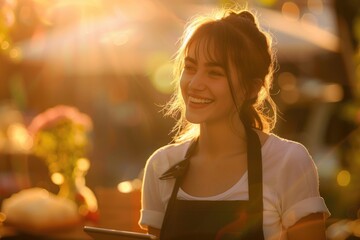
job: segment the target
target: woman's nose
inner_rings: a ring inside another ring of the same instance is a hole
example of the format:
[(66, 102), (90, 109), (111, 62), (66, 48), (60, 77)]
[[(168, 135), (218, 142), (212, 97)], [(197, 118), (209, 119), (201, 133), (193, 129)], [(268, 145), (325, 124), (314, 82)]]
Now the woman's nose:
[(199, 71), (196, 74), (192, 75), (191, 80), (190, 78), (189, 86), (191, 89), (198, 90), (204, 90), (206, 87), (205, 81), (205, 77), (204, 74)]

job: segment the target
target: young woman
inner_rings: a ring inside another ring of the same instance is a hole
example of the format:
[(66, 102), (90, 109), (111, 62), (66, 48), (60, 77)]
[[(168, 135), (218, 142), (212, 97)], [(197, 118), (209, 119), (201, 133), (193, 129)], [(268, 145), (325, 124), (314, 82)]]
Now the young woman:
[(175, 78), (178, 88), (166, 109), (168, 115), (180, 115), (176, 127), (175, 143), (160, 148), (147, 160), (142, 192), (142, 205), (140, 225), (162, 240), (175, 239), (188, 240), (239, 239), (304, 240), (318, 240), (325, 239), (325, 218), (330, 215), (323, 200), (319, 194), (318, 177), (316, 167), (304, 146), (298, 143), (283, 139), (271, 133), (276, 121), (276, 108), (269, 93), (275, 64), (269, 35), (260, 29), (255, 16), (247, 10), (222, 10), (217, 14), (195, 18), (188, 24), (175, 59)]

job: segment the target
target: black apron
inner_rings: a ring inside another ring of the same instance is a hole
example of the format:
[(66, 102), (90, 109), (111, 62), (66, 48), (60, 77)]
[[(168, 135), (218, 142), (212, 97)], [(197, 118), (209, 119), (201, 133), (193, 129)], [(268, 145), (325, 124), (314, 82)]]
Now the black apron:
[(257, 135), (251, 128), (247, 128), (247, 151), (249, 200), (221, 201), (199, 201), (181, 200), (177, 199), (177, 194), (183, 178), (189, 166), (189, 160), (196, 146), (197, 141), (192, 142), (187, 152), (184, 160), (173, 166), (161, 176), (161, 180), (176, 178), (175, 184), (165, 213), (160, 235), (160, 240), (248, 240), (263, 240), (263, 213), (262, 168), (261, 145)]

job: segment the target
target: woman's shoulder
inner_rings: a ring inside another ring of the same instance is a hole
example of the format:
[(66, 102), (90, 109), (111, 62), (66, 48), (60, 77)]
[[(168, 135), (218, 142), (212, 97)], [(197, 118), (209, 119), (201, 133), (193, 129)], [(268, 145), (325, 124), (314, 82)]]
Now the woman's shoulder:
[(296, 141), (283, 138), (273, 133), (272, 133), (270, 134), (269, 134), (268, 138), (264, 144), (264, 147), (266, 147), (266, 145), (270, 145), (271, 146), (267, 146), (274, 151), (281, 152), (281, 153), (290, 152), (294, 152), (292, 151), (299, 152), (304, 152), (304, 150), (307, 154), (307, 150), (305, 146), (301, 143)]
[(177, 143), (173, 143), (165, 145), (161, 147), (154, 151), (154, 153), (150, 156), (155, 157), (162, 157), (173, 158), (184, 157), (188, 149), (189, 145), (191, 141), (184, 141), (186, 142)]
[(280, 189), (286, 189), (285, 185), (293, 184), (300, 179), (312, 179), (311, 182), (316, 182), (317, 172), (317, 168), (313, 159), (305, 146), (298, 142), (283, 138), (273, 134), (271, 134), (263, 147), (263, 159), (264, 181), (270, 186)]
[(184, 160), (187, 151), (191, 142), (192, 141), (184, 141), (186, 142), (168, 144), (161, 147), (154, 151), (152, 155), (148, 158), (146, 165), (147, 168), (153, 168), (157, 173), (161, 174), (172, 166), (181, 161)]
[(312, 162), (312, 158), (309, 153), (306, 147), (302, 143), (295, 141), (283, 138), (275, 134), (270, 134), (267, 140), (263, 146), (263, 154), (265, 155), (265, 159), (270, 159), (271, 162), (276, 161), (277, 165), (281, 163), (285, 164), (290, 163), (294, 163), (294, 165), (299, 164), (306, 164)]

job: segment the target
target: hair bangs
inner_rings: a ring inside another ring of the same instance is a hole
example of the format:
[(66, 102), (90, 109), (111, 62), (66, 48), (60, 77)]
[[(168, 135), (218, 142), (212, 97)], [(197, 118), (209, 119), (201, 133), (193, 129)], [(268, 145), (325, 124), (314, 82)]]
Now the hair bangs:
[(212, 22), (204, 25), (197, 29), (187, 44), (185, 51), (188, 53), (190, 47), (194, 46), (195, 50), (195, 56), (198, 60), (200, 53), (204, 54), (203, 58), (204, 57), (207, 62), (211, 62), (216, 63), (223, 67), (225, 69), (229, 68), (228, 67), (227, 51), (226, 44), (223, 44), (225, 40), (224, 36), (222, 33), (221, 29), (217, 26), (216, 22)]

